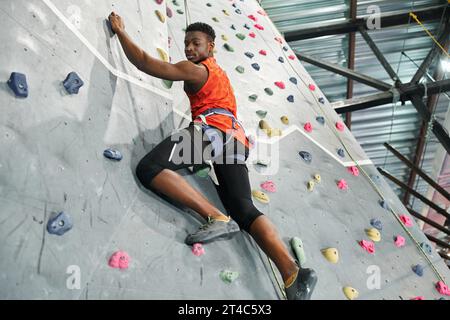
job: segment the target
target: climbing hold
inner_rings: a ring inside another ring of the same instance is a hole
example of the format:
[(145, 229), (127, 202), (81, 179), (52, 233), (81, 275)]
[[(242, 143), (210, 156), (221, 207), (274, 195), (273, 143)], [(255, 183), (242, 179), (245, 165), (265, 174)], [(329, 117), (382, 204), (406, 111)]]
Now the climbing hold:
[(281, 89), (285, 89), (285, 85), (282, 81), (278, 81), (274, 83), (275, 85)]
[(428, 243), (422, 242), (420, 245), (423, 250), (429, 255), (433, 254), (432, 253), (432, 248)]
[(233, 46), (232, 48), (228, 43), (226, 43), (223, 45), (226, 50), (230, 52), (234, 52)]
[(258, 10), (257, 13), (264, 16), (268, 16), (267, 15), (263, 10)]
[(259, 30), (264, 30), (264, 27), (259, 24), (256, 24), (253, 26)]
[(344, 294), (347, 298), (349, 300), (354, 300), (358, 298), (359, 294), (357, 290), (351, 287), (344, 287), (343, 290)]
[(237, 272), (232, 271), (228, 270), (224, 270), (220, 272), (220, 278), (226, 283), (230, 284), (234, 281), (239, 277), (239, 273)]
[(248, 29), (249, 31), (251, 28), (248, 24), (244, 24), (244, 28)]
[(273, 39), (281, 44), (283, 43), (283, 41), (280, 37), (276, 37)]
[(228, 14), (227, 10), (223, 9), (222, 12), (227, 16), (229, 16), (229, 12)]
[(348, 185), (345, 179), (340, 179), (342, 180), (339, 180), (337, 184), (338, 188), (342, 190), (346, 190), (348, 189)]
[(117, 251), (111, 256), (108, 263), (110, 267), (115, 268), (125, 269), (128, 268), (130, 259), (128, 254), (124, 251)]
[(302, 266), (306, 263), (306, 256), (304, 250), (303, 244), (301, 239), (297, 237), (293, 237), (290, 241), (291, 247), (293, 250), (297, 258), (299, 265)]
[(105, 150), (104, 151), (103, 155), (107, 158), (118, 161), (122, 160), (122, 154), (117, 150), (111, 149), (109, 148)]
[(20, 73), (16, 72), (12, 72), (9, 79), (7, 83), (10, 88), (15, 94), (16, 96), (24, 98), (28, 97), (28, 87), (25, 74)]
[(314, 178), (317, 183), (320, 183), (321, 182), (321, 178), (320, 174), (316, 174), (315, 173)]
[(260, 128), (263, 129), (270, 129), (270, 125), (267, 123), (268, 122), (264, 120), (260, 120), (259, 125)]
[(371, 173), (370, 178), (375, 184), (380, 185), (381, 183), (381, 177), (378, 175), (372, 174)]
[(269, 128), (264, 130), (268, 136), (268, 137), (281, 136), (282, 136), (282, 130), (281, 130), (277, 128)]
[(380, 231), (382, 230), (382, 222), (379, 220), (374, 218), (370, 220), (370, 223), (372, 226)]
[(237, 66), (235, 69), (236, 71), (242, 74), (246, 71), (245, 70), (244, 67), (240, 66)]
[(339, 259), (339, 254), (337, 249), (335, 248), (327, 248), (321, 250), (322, 255), (330, 262), (334, 264), (338, 263)]
[(179, 6), (179, 2), (178, 4), (177, 0), (172, 0), (172, 2), (175, 6)]
[(166, 62), (169, 62), (169, 58), (167, 53), (161, 48), (157, 48), (157, 50), (162, 60)]
[(251, 65), (255, 70), (259, 71), (260, 69), (260, 67), (258, 63), (254, 63)]
[(66, 90), (69, 94), (76, 94), (78, 93), (80, 88), (84, 85), (84, 83), (78, 75), (74, 72), (70, 72), (67, 76), (63, 82), (63, 85)]
[(173, 14), (173, 13), (170, 7), (167, 6), (166, 9), (166, 13), (167, 17), (172, 18)]
[(265, 88), (264, 91), (270, 96), (274, 95), (273, 94), (273, 90), (269, 88)]
[(380, 206), (386, 210), (389, 210), (390, 208), (388, 202), (384, 200), (380, 200), (379, 202)]
[(242, 11), (240, 9), (236, 9), (235, 12), (238, 14), (242, 14)]
[(305, 151), (300, 151), (299, 154), (302, 159), (307, 163), (308, 163), (308, 164), (312, 162), (312, 156), (309, 152)]
[(231, 29), (236, 30), (235, 26), (233, 25), (231, 25)]
[(395, 246), (399, 248), (404, 246), (406, 241), (405, 242), (405, 238), (399, 235), (397, 235), (394, 242)]
[(165, 86), (169, 89), (171, 89), (172, 85), (173, 85), (173, 81), (164, 79), (162, 81)]
[(206, 3), (206, 4), (208, 7), (212, 7), (211, 3)]
[(192, 249), (192, 253), (196, 256), (200, 256), (204, 254), (205, 252), (205, 250), (201, 243), (194, 243)]
[(211, 19), (216, 22), (219, 22), (218, 18), (214, 17)]
[(210, 170), (210, 169), (209, 165), (208, 167), (201, 169), (196, 172), (196, 175), (202, 178), (204, 178), (208, 177), (208, 174)]
[(381, 235), (379, 231), (375, 228), (371, 228), (366, 230), (366, 233), (369, 238), (375, 242), (377, 242), (381, 241)]
[(257, 22), (257, 18), (253, 15), (249, 15), (248, 18), (256, 22)]
[(268, 180), (260, 184), (261, 188), (266, 191), (268, 192), (272, 192), (272, 193), (276, 192), (276, 187), (273, 181)]
[(245, 35), (241, 33), (237, 33), (236, 36), (238, 38), (241, 40), (243, 40), (247, 37)]
[(267, 116), (267, 111), (261, 110), (257, 110), (256, 113), (261, 119), (265, 118), (266, 114)]
[(160, 10), (155, 10), (155, 13), (160, 21), (160, 22), (164, 23), (165, 22), (165, 18), (164, 14), (159, 11)]
[(345, 127), (343, 123), (341, 122), (336, 122), (336, 127), (338, 131), (344, 131)]
[(287, 52), (288, 51), (288, 47), (287, 46), (283, 46), (283, 50)]
[(262, 191), (256, 190), (252, 190), (252, 196), (259, 201), (265, 204), (269, 203), (270, 201), (270, 200), (267, 194), (263, 193)]
[(293, 95), (289, 95), (287, 98), (288, 101), (292, 103), (294, 102), (294, 96)]
[(353, 175), (355, 176), (359, 176), (359, 169), (355, 166), (350, 166), (352, 167), (348, 167), (348, 171)]
[(178, 9), (175, 11), (179, 14), (184, 14), (183, 10), (179, 9)]
[(296, 56), (294, 55), (290, 55), (287, 57), (291, 60), (295, 60)]
[(250, 32), (249, 35), (251, 38), (255, 38), (256, 36), (257, 35), (253, 32)]
[(318, 116), (317, 118), (316, 116), (316, 121), (320, 123), (322, 125), (326, 124), (325, 123), (325, 120), (323, 116)]
[(419, 263), (418, 265), (414, 265), (412, 268), (412, 271), (418, 275), (418, 276), (422, 277), (423, 275), (424, 270), (423, 265), (422, 267)]
[(297, 83), (298, 83), (296, 78), (295, 77), (292, 77), (288, 79), (294, 84), (297, 85)]
[(313, 182), (315, 181), (310, 180), (309, 182), (308, 180), (307, 186), (307, 190), (311, 192), (314, 190), (315, 183)]
[(268, 159), (258, 159), (253, 163), (257, 165), (266, 167), (270, 165), (270, 160)]
[(322, 97), (321, 96), (318, 100), (321, 104), (325, 104), (325, 99)]
[(158, 5), (163, 4), (161, 3), (165, 0), (155, 0), (155, 1)]
[(220, 36), (222, 37), (222, 40), (227, 41), (228, 41), (228, 37), (225, 35)]
[(245, 55), (250, 58), (250, 59), (254, 57), (254, 54), (250, 52), (245, 52)]
[(278, 60), (279, 62), (284, 63), (285, 62), (283, 57), (279, 57)]
[(410, 227), (413, 225), (412, 221), (410, 217), (406, 215), (400, 215), (399, 219), (403, 222), (405, 226)]
[(260, 54), (266, 56), (267, 54), (268, 53), (264, 50), (260, 50), (259, 53)]
[(63, 212), (59, 212), (59, 213), (49, 218), (47, 225), (47, 231), (51, 234), (59, 235), (60, 236), (70, 230), (73, 226), (72, 220), (69, 215)]
[(448, 287), (443, 281), (440, 281), (436, 283), (436, 288), (439, 293), (443, 295), (450, 295), (450, 291)]
[(424, 296), (416, 296), (418, 297), (414, 297), (409, 300), (424, 300), (425, 299)]
[(375, 253), (375, 250), (374, 243), (370, 241), (362, 240), (359, 243), (362, 248), (368, 252), (368, 253), (373, 254)]
[(342, 157), (345, 157), (345, 153), (343, 149), (339, 148), (337, 151), (337, 153), (340, 157), (344, 158)]
[(255, 94), (253, 94), (249, 96), (249, 100), (252, 102), (255, 102), (257, 100), (258, 96)]
[(232, 3), (232, 5), (235, 9), (237, 7), (236, 3)]
[(315, 91), (316, 88), (314, 84), (310, 84), (308, 87), (311, 91)]
[(287, 116), (283, 116), (280, 118), (283, 124), (287, 125), (289, 124), (289, 120)]
[(311, 124), (312, 123), (308, 122), (304, 125), (304, 130), (309, 133), (312, 132), (313, 129)]

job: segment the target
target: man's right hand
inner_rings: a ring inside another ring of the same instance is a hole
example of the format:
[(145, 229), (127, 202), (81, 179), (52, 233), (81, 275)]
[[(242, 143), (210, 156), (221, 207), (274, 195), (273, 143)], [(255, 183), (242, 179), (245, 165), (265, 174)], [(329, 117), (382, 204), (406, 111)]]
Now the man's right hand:
[(116, 33), (118, 33), (125, 30), (125, 26), (123, 22), (121, 17), (114, 12), (111, 12), (111, 13), (108, 18), (111, 24), (111, 29)]

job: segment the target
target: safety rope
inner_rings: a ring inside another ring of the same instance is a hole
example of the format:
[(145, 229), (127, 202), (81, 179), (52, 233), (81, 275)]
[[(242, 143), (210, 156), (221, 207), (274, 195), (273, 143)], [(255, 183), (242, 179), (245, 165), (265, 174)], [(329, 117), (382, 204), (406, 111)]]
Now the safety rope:
[(447, 56), (448, 57), (450, 57), (450, 54), (445, 49), (431, 33), (422, 23), (418, 18), (413, 12), (410, 12), (409, 15), (423, 28), (428, 35), (439, 47)]

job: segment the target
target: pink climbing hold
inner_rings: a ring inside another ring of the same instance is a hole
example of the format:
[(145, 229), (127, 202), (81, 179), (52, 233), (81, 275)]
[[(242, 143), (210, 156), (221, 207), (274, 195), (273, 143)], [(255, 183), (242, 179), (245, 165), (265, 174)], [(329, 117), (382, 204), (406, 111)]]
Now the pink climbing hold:
[(164, 0), (155, 0), (158, 5), (162, 4)]
[(352, 166), (348, 168), (348, 170), (351, 174), (355, 176), (359, 176), (359, 170), (356, 166)]
[(272, 192), (272, 193), (276, 192), (276, 187), (273, 181), (268, 180), (260, 184), (261, 188), (267, 192)]
[(170, 19), (173, 15), (173, 13), (170, 7), (167, 6), (166, 9), (166, 14)]
[(311, 91), (315, 91), (316, 89), (315, 85), (313, 84), (311, 84), (308, 86)]
[(344, 131), (345, 127), (343, 123), (341, 122), (336, 122), (336, 126), (337, 130), (342, 131)]
[(194, 245), (193, 243), (192, 251), (195, 256), (200, 256), (204, 254), (205, 253), (205, 249), (203, 247), (201, 243), (195, 243)]
[(375, 253), (375, 250), (374, 243), (370, 241), (362, 240), (359, 243), (361, 247), (367, 251), (368, 253), (373, 254)]
[(256, 22), (257, 22), (257, 18), (253, 15), (249, 15), (248, 18)]
[(259, 53), (260, 54), (266, 56), (267, 54), (268, 53), (264, 50), (260, 50)]
[(257, 28), (259, 30), (264, 30), (264, 27), (259, 24), (256, 24), (254, 25), (256, 29)]
[(295, 60), (296, 56), (294, 55), (290, 55), (287, 57), (291, 60)]
[(405, 215), (401, 215), (400, 218), (402, 222), (403, 222), (405, 226), (409, 227), (413, 226), (413, 225), (412, 221), (410, 217)]
[(250, 37), (255, 38), (256, 36), (257, 35), (253, 32), (249, 33), (249, 35)]
[(267, 15), (264, 10), (258, 10), (257, 13), (264, 16), (268, 16)]
[(281, 89), (285, 89), (285, 84), (281, 81), (277, 81), (279, 82), (275, 82), (274, 84)]
[(130, 259), (128, 254), (126, 252), (122, 251), (117, 251), (111, 256), (108, 263), (110, 267), (115, 268), (125, 269), (128, 268), (129, 262)]
[(305, 131), (310, 133), (310, 131), (311, 133), (313, 129), (311, 124), (312, 123), (308, 122), (304, 125), (304, 129)]
[(339, 189), (343, 190), (347, 190), (348, 189), (348, 185), (346, 181), (347, 180), (342, 179), (340, 180), (339, 180), (337, 185)]
[(283, 40), (279, 37), (275, 37), (274, 39), (281, 44), (283, 43)]
[(424, 296), (419, 296), (415, 297), (410, 299), (411, 300), (424, 300), (425, 299)]
[(404, 246), (405, 244), (405, 238), (399, 235), (395, 237), (395, 243), (394, 241), (395, 246), (399, 248)]
[(447, 295), (450, 296), (450, 291), (448, 287), (443, 281), (440, 281), (436, 283), (436, 288), (439, 293), (443, 295)]

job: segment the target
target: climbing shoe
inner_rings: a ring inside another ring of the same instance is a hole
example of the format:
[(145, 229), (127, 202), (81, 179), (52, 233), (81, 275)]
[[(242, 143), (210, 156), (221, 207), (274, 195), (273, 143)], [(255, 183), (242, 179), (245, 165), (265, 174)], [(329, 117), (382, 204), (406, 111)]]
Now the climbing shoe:
[(241, 230), (240, 229), (237, 223), (231, 219), (227, 222), (222, 221), (213, 219), (209, 217), (208, 222), (199, 228), (195, 233), (188, 235), (185, 241), (186, 244), (191, 245), (195, 243), (207, 243), (215, 240), (222, 239), (229, 239)]
[(300, 269), (294, 282), (290, 286), (285, 288), (286, 295), (288, 300), (309, 300), (311, 296), (317, 282), (317, 276), (314, 270), (310, 269)]

